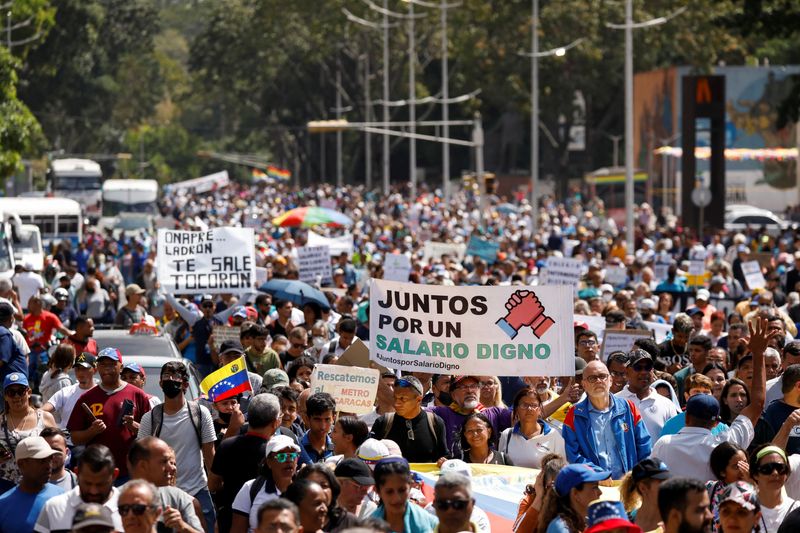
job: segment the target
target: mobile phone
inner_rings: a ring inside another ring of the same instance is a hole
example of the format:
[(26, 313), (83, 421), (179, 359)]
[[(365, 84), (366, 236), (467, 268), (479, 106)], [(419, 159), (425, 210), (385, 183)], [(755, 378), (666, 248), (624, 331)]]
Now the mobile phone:
[(97, 419), (90, 407), (84, 402), (81, 402), (81, 407), (84, 411), (93, 421)]
[(129, 399), (125, 399), (122, 404), (122, 408), (119, 419), (118, 424), (120, 426), (124, 424), (124, 418), (129, 415), (132, 415), (134, 411), (134, 405), (133, 401)]

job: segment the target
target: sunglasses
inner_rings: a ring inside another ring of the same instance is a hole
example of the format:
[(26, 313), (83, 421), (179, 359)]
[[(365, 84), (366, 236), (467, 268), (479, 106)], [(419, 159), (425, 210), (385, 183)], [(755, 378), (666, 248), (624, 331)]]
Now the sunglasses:
[(463, 511), (469, 504), (471, 500), (462, 500), (458, 499), (446, 500), (438, 500), (438, 499), (434, 501), (433, 505), (435, 509), (443, 511), (447, 511), (451, 508), (457, 511)]
[(631, 367), (635, 372), (639, 372), (646, 371), (648, 372), (653, 370), (654, 366), (651, 364), (638, 364), (636, 365), (632, 365), (632, 367)]
[(214, 306), (214, 304), (212, 303), (205, 303), (200, 307), (205, 308), (213, 308)]
[(4, 393), (9, 397), (20, 397), (24, 396), (28, 389), (26, 388), (9, 388), (4, 391)]
[(410, 441), (414, 441), (415, 439), (415, 435), (413, 430), (412, 421), (407, 419), (406, 418), (405, 424), (408, 431), (407, 432), (407, 437)]
[(300, 454), (297, 452), (291, 452), (289, 453), (278, 453), (273, 456), (278, 463), (282, 463), (293, 462), (297, 460)]
[(119, 504), (118, 507), (118, 511), (120, 516), (124, 516), (128, 514), (128, 512), (133, 512), (134, 515), (139, 516), (143, 515), (146, 511), (154, 507), (143, 504)]
[(778, 475), (784, 475), (788, 473), (788, 467), (785, 463), (774, 462), (762, 464), (758, 466), (758, 473), (762, 475), (769, 475), (776, 471)]

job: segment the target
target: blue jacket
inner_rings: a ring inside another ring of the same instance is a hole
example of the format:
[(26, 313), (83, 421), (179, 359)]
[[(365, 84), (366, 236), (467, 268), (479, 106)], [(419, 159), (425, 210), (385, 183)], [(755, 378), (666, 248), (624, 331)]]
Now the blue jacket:
[[(614, 395), (610, 395), (611, 401), (612, 416), (611, 425), (624, 467), (625, 471), (630, 471), (640, 461), (650, 456), (652, 447), (651, 439), (637, 408), (631, 401), (618, 398)], [(567, 459), (570, 463), (591, 463), (597, 465), (601, 464), (593, 441), (589, 415), (589, 397), (572, 406), (568, 411), (563, 424), (562, 433), (565, 443)]]

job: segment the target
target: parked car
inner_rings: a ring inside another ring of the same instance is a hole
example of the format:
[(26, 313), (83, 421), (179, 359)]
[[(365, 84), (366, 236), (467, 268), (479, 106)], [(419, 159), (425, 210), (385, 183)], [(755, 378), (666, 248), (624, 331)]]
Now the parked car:
[(745, 231), (749, 228), (758, 229), (766, 227), (768, 234), (777, 235), (783, 231), (790, 228), (792, 224), (779, 216), (768, 210), (746, 205), (733, 204), (726, 206), (725, 217), (725, 229), (734, 232)]
[(158, 356), (181, 359), (181, 353), (173, 341), (170, 335), (161, 333), (156, 335), (143, 335), (131, 334), (128, 330), (118, 329), (99, 329), (95, 330), (94, 337), (98, 346), (98, 351), (108, 347), (114, 347), (120, 350), (124, 358), (129, 355), (144, 356)]

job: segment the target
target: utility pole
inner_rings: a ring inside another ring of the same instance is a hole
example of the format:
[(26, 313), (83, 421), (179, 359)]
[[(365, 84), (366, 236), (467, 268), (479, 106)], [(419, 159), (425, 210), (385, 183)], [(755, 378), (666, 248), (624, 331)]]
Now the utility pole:
[[(384, 7), (383, 19), (383, 120), (384, 124), (389, 122), (389, 29), (388, 0), (383, 0), (383, 9)], [(390, 140), (388, 135), (384, 135), (383, 142), (383, 194), (388, 196), (390, 191)]]
[(538, 206), (539, 140), (539, 91), (538, 68), (539, 51), (538, 30), (539, 13), (538, 0), (532, 0), (532, 42), (531, 65), (531, 105), (532, 109), (531, 118), (531, 217), (531, 231), (536, 232), (538, 224)]
[[(370, 55), (368, 47), (364, 57), (364, 77), (365, 121), (372, 122), (371, 111), (370, 82)], [(368, 191), (372, 189), (372, 153), (371, 134), (365, 131), (365, 174), (366, 188)]]
[(633, 45), (632, 41), (633, 9), (632, 0), (626, 0), (625, 13), (625, 64), (624, 68), (625, 78), (624, 86), (625, 90), (625, 175), (626, 231), (626, 254), (633, 254), (635, 250), (634, 245), (635, 230), (634, 225), (634, 174), (633, 117)]
[[(415, 27), (414, 2), (408, 2), (409, 27), (408, 31), (409, 49), (408, 47), (409, 59), (409, 120), (412, 124), (409, 129), (412, 134), (416, 133), (416, 109), (415, 70), (416, 65), (415, 56)], [(409, 176), (411, 184), (411, 192), (410, 196), (412, 201), (416, 198), (417, 192), (417, 174), (416, 139), (412, 137), (409, 140)]]
[[(341, 67), (341, 50), (339, 46), (337, 49), (337, 55), (336, 62), (337, 66), (336, 75), (336, 92), (335, 96), (336, 114), (336, 119), (339, 120), (342, 118), (342, 114)], [(343, 187), (343, 176), (342, 131), (336, 131), (336, 184), (338, 188)]]
[[(441, 18), (441, 38), (442, 60), (441, 64), (442, 88), (442, 104), (443, 136), (448, 139), (450, 135), (449, 128), (449, 78), (448, 55), (447, 14), (447, 0), (441, 0), (440, 14)], [(442, 189), (446, 205), (449, 205), (450, 193), (450, 146), (447, 144), (442, 144), (442, 170), (443, 176)]]

